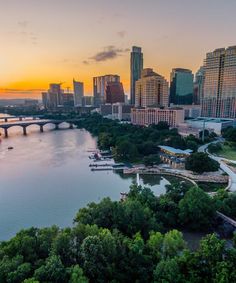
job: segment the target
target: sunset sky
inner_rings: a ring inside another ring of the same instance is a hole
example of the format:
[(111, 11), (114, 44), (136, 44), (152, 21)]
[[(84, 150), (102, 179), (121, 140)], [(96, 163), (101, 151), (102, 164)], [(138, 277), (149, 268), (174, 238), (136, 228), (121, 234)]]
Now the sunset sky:
[(144, 54), (144, 67), (151, 67), (169, 80), (170, 71), (174, 67), (190, 68), (195, 72), (203, 62), (206, 52), (211, 51), (217, 48), (236, 44), (235, 30), (236, 26), (235, 14), (236, 8), (236, 0), (117, 0), (0, 0), (0, 98), (31, 97), (39, 97), (42, 90), (47, 89), (50, 82), (64, 82), (63, 87), (71, 87), (73, 77), (85, 83), (85, 93), (88, 95), (92, 94), (92, 77), (109, 73), (119, 74), (124, 85), (126, 93), (129, 94), (129, 51), (133, 45), (142, 46)]

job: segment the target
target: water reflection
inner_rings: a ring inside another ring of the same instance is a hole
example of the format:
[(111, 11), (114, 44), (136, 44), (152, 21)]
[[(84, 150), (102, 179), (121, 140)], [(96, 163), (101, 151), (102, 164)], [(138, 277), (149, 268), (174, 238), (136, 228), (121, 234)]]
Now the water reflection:
[[(53, 125), (46, 125), (44, 133), (40, 133), (38, 126), (30, 126), (27, 136), (23, 136), (20, 128), (12, 128), (8, 139), (3, 138), (0, 144), (0, 240), (7, 239), (12, 236), (20, 229), (34, 226), (41, 227), (56, 224), (62, 227), (72, 225), (73, 218), (78, 210), (89, 202), (94, 201), (98, 201), (108, 196), (115, 200), (120, 198), (120, 192), (127, 192), (135, 176), (122, 176), (111, 171), (92, 172), (89, 167), (88, 150), (96, 147), (96, 141), (88, 132), (75, 129), (73, 130), (67, 129), (55, 131)], [(170, 182), (168, 180), (159, 176), (141, 176), (141, 180), (145, 185), (150, 186), (157, 195), (165, 192), (165, 185)], [(13, 147), (13, 150), (8, 150), (9, 145)]]

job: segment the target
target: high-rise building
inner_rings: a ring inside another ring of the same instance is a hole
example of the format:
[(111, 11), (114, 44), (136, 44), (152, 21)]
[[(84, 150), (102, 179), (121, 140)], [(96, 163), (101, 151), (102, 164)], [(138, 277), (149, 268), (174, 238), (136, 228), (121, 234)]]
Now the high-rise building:
[(170, 103), (172, 103), (176, 105), (180, 105), (183, 104), (188, 105), (193, 103), (193, 75), (191, 70), (180, 68), (174, 68), (171, 73), (170, 78)]
[(90, 106), (94, 105), (94, 97), (92, 96), (83, 96), (82, 101), (82, 105), (83, 107)]
[(53, 109), (63, 105), (63, 92), (61, 89), (61, 84), (59, 83), (53, 83), (49, 85), (49, 89), (48, 92), (46, 92), (42, 93), (42, 98), (44, 105), (45, 108)]
[(194, 90), (193, 99), (193, 103), (199, 105), (203, 97), (204, 80), (205, 76), (204, 73), (204, 69), (202, 65), (197, 72), (196, 71), (194, 82)]
[(134, 105), (135, 105), (135, 93), (136, 93), (135, 89), (136, 85), (135, 86), (136, 81), (140, 79), (141, 77), (141, 73), (143, 69), (143, 56), (142, 49), (139, 47), (133, 46), (132, 49), (130, 63), (130, 68), (131, 76), (130, 74), (131, 81), (130, 92), (131, 104)]
[(93, 79), (93, 87), (94, 101), (94, 105), (97, 107), (101, 106), (100, 105), (105, 103), (105, 94), (106, 86), (108, 82), (120, 82), (120, 76), (116, 75), (103, 75), (105, 76), (101, 76), (95, 77)]
[(203, 98), (201, 102), (202, 112), (201, 116), (207, 117), (236, 118), (236, 46), (232, 46), (232, 47), (216, 49), (215, 51), (207, 53), (206, 58), (204, 62), (204, 68), (205, 74), (203, 94)]
[(65, 92), (61, 88), (61, 83), (56, 84), (54, 83), (49, 85), (49, 88), (47, 92), (43, 92), (42, 95), (42, 99), (45, 109), (55, 109), (59, 107), (73, 107), (74, 105), (74, 95), (73, 93)]
[(125, 98), (123, 86), (121, 82), (108, 82), (106, 86), (105, 95), (105, 102), (111, 104), (120, 102), (123, 103), (125, 102)]
[(160, 122), (167, 122), (170, 127), (175, 127), (183, 123), (184, 121), (184, 110), (180, 108), (168, 108), (164, 109), (158, 108), (152, 108), (146, 107), (148, 108), (135, 108), (131, 109), (131, 123), (135, 125), (138, 125), (145, 126), (153, 124), (157, 124)]
[(151, 68), (147, 68), (142, 70), (141, 78), (140, 79), (136, 81), (135, 90), (135, 107), (167, 107), (169, 103), (169, 92), (168, 83), (163, 76), (160, 75), (156, 73)]
[(63, 107), (74, 107), (74, 93), (67, 92), (63, 92), (63, 96), (62, 94), (63, 100)]
[(73, 79), (74, 96), (74, 106), (82, 106), (82, 101), (84, 94), (84, 86), (83, 82), (76, 81)]

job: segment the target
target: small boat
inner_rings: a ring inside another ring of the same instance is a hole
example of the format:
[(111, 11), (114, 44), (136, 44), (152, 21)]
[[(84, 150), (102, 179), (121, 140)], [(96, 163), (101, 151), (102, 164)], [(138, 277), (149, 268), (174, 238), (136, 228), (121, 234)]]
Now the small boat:
[(9, 145), (8, 150), (10, 150), (14, 149), (11, 145), (10, 147)]

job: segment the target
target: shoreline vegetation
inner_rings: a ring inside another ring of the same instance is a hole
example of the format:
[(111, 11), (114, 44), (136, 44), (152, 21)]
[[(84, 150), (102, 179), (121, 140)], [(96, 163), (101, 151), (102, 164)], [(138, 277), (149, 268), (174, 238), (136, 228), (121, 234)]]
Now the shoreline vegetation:
[[(73, 227), (61, 229), (56, 226), (45, 228), (33, 228), (22, 230), (11, 239), (0, 243), (0, 282), (21, 283), (56, 282), (60, 283), (93, 282), (186, 282), (236, 282), (236, 275), (234, 264), (236, 257), (236, 238), (234, 237), (230, 247), (214, 232), (217, 225), (219, 225), (216, 215), (216, 211), (227, 213), (232, 217), (236, 218), (236, 195), (221, 190), (212, 199), (198, 187), (189, 188), (184, 184), (168, 185), (166, 194), (156, 197), (150, 189), (132, 185), (125, 201), (111, 201), (108, 197), (97, 203), (91, 203), (80, 209), (75, 217)], [(181, 231), (186, 235), (195, 231), (197, 235), (207, 235), (201, 240), (197, 248), (193, 250), (189, 249)], [(222, 227), (220, 232), (225, 233)]]
[[(177, 129), (170, 129), (167, 123), (161, 121), (159, 124), (146, 127), (137, 126), (126, 123), (120, 123), (120, 122), (105, 118), (98, 114), (94, 114), (89, 116), (84, 117), (77, 125), (79, 129), (84, 129), (90, 132), (93, 136), (97, 138), (98, 148), (101, 150), (111, 150), (115, 161), (118, 162), (129, 162), (135, 164), (143, 164), (147, 167), (152, 166), (158, 166), (161, 162), (158, 152), (159, 152), (158, 146), (161, 145), (171, 146), (175, 148), (186, 149), (190, 149), (194, 152), (186, 161), (186, 167), (190, 170), (195, 171), (200, 174), (207, 172), (216, 171), (220, 168), (218, 162), (210, 159), (206, 153), (198, 153), (197, 150), (200, 145), (202, 145), (202, 141), (191, 135), (183, 137), (179, 134)], [(226, 186), (220, 182), (218, 183), (207, 185), (208, 181), (204, 183), (202, 179), (199, 186), (208, 192), (215, 191)], [(215, 139), (215, 135), (213, 134), (208, 136), (205, 142), (207, 143)], [(192, 181), (196, 181), (193, 177)]]
[[(104, 150), (111, 149), (115, 160), (117, 161), (137, 163), (142, 163), (146, 165), (157, 165), (161, 163), (161, 161), (158, 155), (158, 145), (165, 145), (181, 149), (190, 149), (196, 152), (199, 146), (202, 145), (202, 141), (191, 135), (186, 137), (182, 137), (176, 128), (170, 129), (166, 122), (160, 122), (159, 124), (146, 127), (137, 126), (127, 123), (120, 123), (120, 122), (105, 118), (98, 114), (94, 114), (83, 118), (77, 125), (81, 130), (83, 128), (89, 131), (93, 136), (97, 137), (99, 149)], [(212, 135), (206, 141), (207, 143), (216, 136)]]
[[(236, 282), (235, 264), (236, 260), (236, 238), (231, 227), (225, 226), (217, 216), (218, 211), (236, 220), (236, 194), (227, 192), (223, 189), (219, 190), (211, 197), (197, 186), (191, 186), (183, 182), (174, 182), (166, 187), (166, 193), (157, 197), (149, 188), (138, 186), (133, 184), (124, 200), (113, 201), (109, 198), (105, 198), (97, 203), (91, 203), (79, 210), (74, 219), (74, 226), (62, 229), (55, 226), (44, 228), (31, 228), (19, 231), (11, 240), (0, 242), (0, 283), (67, 283), (110, 282), (115, 283), (132, 282), (155, 283), (172, 282), (180, 283), (185, 282)], [(83, 120), (78, 124), (78, 128), (84, 128), (98, 138), (99, 149), (113, 148), (113, 153), (116, 160), (139, 161), (156, 154), (158, 143), (184, 149), (191, 146), (196, 151), (200, 142), (193, 137), (182, 138), (175, 129), (169, 129), (167, 125), (162, 123), (145, 128), (124, 124), (105, 119), (100, 116), (94, 115)], [(190, 249), (181, 231), (205, 236), (194, 250)], [(231, 237), (230, 245), (222, 238)]]

